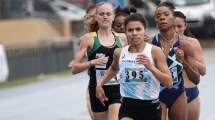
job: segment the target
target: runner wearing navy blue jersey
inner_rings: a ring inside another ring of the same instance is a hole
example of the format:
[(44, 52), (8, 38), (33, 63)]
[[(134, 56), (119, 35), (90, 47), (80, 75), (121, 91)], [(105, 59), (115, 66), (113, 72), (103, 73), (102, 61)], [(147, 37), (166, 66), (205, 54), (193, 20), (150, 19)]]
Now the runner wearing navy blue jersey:
[(173, 80), (173, 88), (169, 89), (162, 85), (161, 86), (160, 98), (162, 110), (162, 120), (166, 120), (167, 116), (167, 110), (169, 110), (168, 112), (168, 116), (169, 120), (187, 120), (188, 109), (187, 100), (184, 88), (182, 73), (183, 69), (187, 74), (187, 75), (191, 81), (195, 84), (199, 84), (199, 78), (200, 78), (195, 60), (194, 47), (193, 49), (192, 45), (187, 42), (185, 42), (184, 37), (182, 37), (177, 33), (175, 31), (174, 24), (175, 20), (174, 11), (175, 7), (172, 3), (168, 2), (164, 2), (159, 4), (155, 12), (155, 19), (157, 26), (159, 30), (159, 34), (154, 36), (154, 38), (148, 41), (164, 50), (163, 51), (166, 57), (168, 66), (170, 71), (171, 71)]

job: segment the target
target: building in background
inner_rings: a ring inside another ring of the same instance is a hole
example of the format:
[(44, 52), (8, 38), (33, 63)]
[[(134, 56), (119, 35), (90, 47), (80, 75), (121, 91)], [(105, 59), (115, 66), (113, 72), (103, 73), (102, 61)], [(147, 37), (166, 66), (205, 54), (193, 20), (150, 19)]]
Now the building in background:
[(72, 0), (16, 0), (0, 0), (0, 30), (1, 34), (0, 35), (0, 41), (3, 43), (11, 43), (16, 42), (14, 43), (20, 42), (39, 41), (47, 39), (52, 39), (58, 37), (64, 37), (79, 36), (83, 31), (83, 18), (85, 14), (85, 9), (81, 8), (76, 5), (72, 4)]
[[(7, 68), (2, 66), (7, 65), (1, 60), (2, 57), (0, 52), (0, 61), (1, 65), (0, 72), (0, 82), (4, 82), (9, 80), (13, 80), (22, 79), (28, 77), (34, 77), (40, 75), (47, 74), (55, 72), (67, 70), (68, 68), (68, 63), (73, 57), (73, 53), (75, 50), (75, 45), (77, 45), (79, 40), (75, 37), (82, 33), (83, 34), (84, 27), (83, 26), (83, 15), (79, 14), (80, 12), (85, 13), (85, 9), (81, 8), (79, 9), (71, 3), (69, 2), (62, 4), (60, 0), (57, 2), (54, 0), (0, 0), (0, 42), (5, 49), (7, 58), (6, 62), (8, 63), (8, 69), (4, 69)], [(75, 15), (79, 15), (77, 19), (70, 17), (68, 20), (66, 17)], [(65, 11), (67, 14), (67, 16), (63, 16), (60, 11)], [(75, 7), (76, 11), (71, 13), (71, 7)], [(53, 7), (52, 3), (57, 3)], [(56, 11), (56, 5), (58, 9)], [(1, 45), (0, 48), (1, 51)]]

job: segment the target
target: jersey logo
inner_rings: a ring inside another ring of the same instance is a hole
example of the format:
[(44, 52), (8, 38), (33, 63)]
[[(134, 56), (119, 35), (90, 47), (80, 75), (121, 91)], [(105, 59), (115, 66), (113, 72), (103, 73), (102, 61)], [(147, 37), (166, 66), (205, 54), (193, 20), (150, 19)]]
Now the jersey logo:
[(105, 54), (101, 53), (96, 53), (95, 59), (96, 58), (106, 57), (105, 56)]
[(122, 59), (125, 58), (125, 54), (123, 54)]
[(157, 108), (158, 111), (160, 108), (160, 104)]

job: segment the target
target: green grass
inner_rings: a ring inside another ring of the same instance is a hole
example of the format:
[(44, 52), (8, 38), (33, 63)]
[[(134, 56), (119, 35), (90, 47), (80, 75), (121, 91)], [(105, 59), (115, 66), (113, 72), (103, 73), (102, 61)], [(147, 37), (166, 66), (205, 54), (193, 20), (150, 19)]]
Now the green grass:
[(0, 89), (10, 88), (12, 87), (19, 86), (23, 85), (30, 84), (43, 81), (48, 80), (52, 80), (49, 78), (55, 78), (53, 77), (59, 76), (59, 77), (68, 75), (72, 74), (69, 70), (65, 70), (67, 71), (58, 72), (50, 74), (44, 75), (40, 76), (42, 75), (35, 77), (31, 77), (23, 79), (10, 80), (4, 83), (0, 83)]

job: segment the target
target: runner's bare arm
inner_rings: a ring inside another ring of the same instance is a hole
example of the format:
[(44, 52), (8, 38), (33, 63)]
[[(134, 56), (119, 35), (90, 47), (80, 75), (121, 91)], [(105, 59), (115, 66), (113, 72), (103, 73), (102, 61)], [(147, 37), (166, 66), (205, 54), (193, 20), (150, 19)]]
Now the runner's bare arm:
[(90, 48), (92, 43), (92, 39), (94, 39), (89, 35), (91, 34), (88, 34), (84, 35), (84, 36), (80, 38), (80, 44), (79, 48), (76, 53), (75, 55), (73, 64), (71, 70), (73, 74), (76, 74), (86, 70), (90, 68), (92, 64), (92, 62), (90, 61), (82, 62), (83, 59), (86, 53)]
[(153, 57), (157, 68), (155, 69), (154, 67), (153, 70), (151, 70), (155, 76), (155, 77), (159, 79), (160, 82), (164, 85), (169, 88), (171, 88), (173, 84), (173, 82), (170, 70), (169, 70), (167, 65), (166, 58), (162, 50), (160, 50), (162, 49), (156, 46), (153, 46), (152, 53), (152, 55)]
[(184, 55), (184, 59), (182, 63), (185, 71), (186, 71), (188, 77), (193, 83), (197, 85), (198, 83), (199, 85), (200, 79), (200, 75), (198, 71), (198, 67), (196, 63), (194, 49), (191, 44), (185, 41), (186, 40), (182, 40), (180, 41), (181, 47), (181, 48), (184, 52), (183, 51)]
[(200, 75), (204, 76), (206, 73), (206, 66), (204, 60), (203, 53), (202, 52), (202, 48), (198, 40), (194, 38), (190, 38), (190, 40), (189, 41), (193, 44), (191, 45), (195, 46), (195, 57), (198, 68), (198, 70), (200, 74)]

